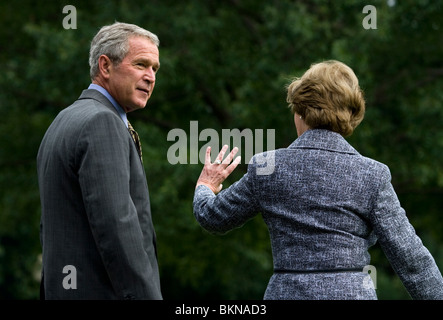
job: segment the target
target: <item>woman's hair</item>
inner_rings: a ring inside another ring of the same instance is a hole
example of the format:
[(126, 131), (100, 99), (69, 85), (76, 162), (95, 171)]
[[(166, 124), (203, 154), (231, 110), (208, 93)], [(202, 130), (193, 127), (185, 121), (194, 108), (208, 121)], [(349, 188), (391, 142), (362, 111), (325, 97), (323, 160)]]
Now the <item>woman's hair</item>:
[(158, 47), (159, 45), (159, 40), (157, 36), (149, 31), (135, 25), (124, 23), (116, 22), (113, 24), (102, 27), (93, 39), (91, 43), (89, 56), (90, 76), (92, 81), (98, 73), (98, 60), (101, 55), (105, 55), (114, 63), (118, 65), (124, 58), (128, 52), (129, 48), (129, 38), (135, 36), (143, 37), (148, 39)]
[(330, 130), (338, 133), (345, 137), (351, 135), (356, 127), (360, 124), (364, 117), (365, 109), (365, 103), (363, 93), (359, 86), (358, 80), (352, 69), (343, 63), (335, 60), (331, 60), (318, 63), (312, 64), (302, 77), (294, 79), (288, 87), (287, 101), (292, 112), (302, 116), (306, 124), (311, 128), (321, 128)]

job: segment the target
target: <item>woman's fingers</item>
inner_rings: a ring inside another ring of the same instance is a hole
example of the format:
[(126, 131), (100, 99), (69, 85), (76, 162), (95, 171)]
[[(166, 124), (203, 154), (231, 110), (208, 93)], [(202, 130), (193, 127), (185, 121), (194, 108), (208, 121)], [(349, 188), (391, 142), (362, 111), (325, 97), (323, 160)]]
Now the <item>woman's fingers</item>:
[[(238, 147), (234, 147), (233, 149), (228, 155), (222, 162), (224, 166), (223, 171), (223, 178), (226, 179), (234, 170), (237, 167), (241, 160), (240, 156), (236, 157), (234, 161), (232, 161), (232, 160), (238, 151)], [(222, 155), (222, 158), (223, 157), (228, 147), (227, 145), (224, 145), (221, 152), (220, 151), (219, 156)]]
[(224, 145), (220, 151), (216, 159), (216, 162), (219, 161), (218, 164), (222, 163), (223, 159), (224, 156), (228, 148), (228, 145)]
[(227, 173), (227, 176), (226, 177), (230, 175), (238, 165), (240, 162), (241, 161), (241, 157), (239, 156), (237, 157), (236, 157), (234, 161), (225, 169)]
[(205, 161), (205, 165), (207, 165), (211, 164), (211, 157), (210, 159), (211, 148), (209, 145), (206, 150)]
[[(225, 154), (228, 148), (228, 145), (224, 145), (218, 155), (214, 163), (215, 164), (220, 164), (229, 165), (237, 152), (238, 152), (238, 148), (236, 147), (229, 153), (227, 157), (223, 160)], [(207, 151), (207, 155), (208, 157), (208, 153)]]
[(235, 155), (238, 151), (238, 149), (236, 146), (228, 155), (222, 163), (228, 165), (230, 164)]

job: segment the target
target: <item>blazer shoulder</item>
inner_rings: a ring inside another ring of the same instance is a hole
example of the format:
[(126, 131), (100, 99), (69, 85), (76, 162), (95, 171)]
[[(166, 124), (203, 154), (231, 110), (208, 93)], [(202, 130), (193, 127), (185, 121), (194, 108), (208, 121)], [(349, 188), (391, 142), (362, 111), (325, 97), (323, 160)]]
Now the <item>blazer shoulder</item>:
[(389, 166), (384, 163), (381, 162), (372, 158), (367, 157), (362, 155), (359, 155), (359, 157), (363, 163), (367, 165), (369, 167), (373, 168), (373, 170), (377, 172), (382, 176), (386, 177), (390, 179), (391, 178), (391, 174)]
[(128, 131), (123, 121), (117, 111), (113, 106), (109, 106), (98, 99), (90, 98), (84, 98), (77, 100), (59, 113), (51, 125), (50, 130), (57, 136), (63, 135), (63, 139), (68, 139), (74, 143), (78, 143), (84, 135), (94, 134), (90, 138), (100, 135), (100, 139), (111, 139), (111, 136), (118, 135), (126, 138)]
[(107, 106), (111, 106), (113, 107), (111, 102), (100, 92), (96, 90), (92, 89), (86, 89), (85, 91), (84, 89), (78, 99), (79, 100), (86, 100), (90, 99), (95, 100), (100, 103)]
[(118, 119), (123, 122), (118, 112), (109, 100), (103, 95), (99, 91), (88, 89), (90, 90), (84, 90), (80, 97), (76, 101), (66, 108), (60, 112), (59, 117), (67, 117), (74, 122), (78, 121), (85, 122), (94, 117), (98, 114), (109, 114), (112, 118), (114, 115)]

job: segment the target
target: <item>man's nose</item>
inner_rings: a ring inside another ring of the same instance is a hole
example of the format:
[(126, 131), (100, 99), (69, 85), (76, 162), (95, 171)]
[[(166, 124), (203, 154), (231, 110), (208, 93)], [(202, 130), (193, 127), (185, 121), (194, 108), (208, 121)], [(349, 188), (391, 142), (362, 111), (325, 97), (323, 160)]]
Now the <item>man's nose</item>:
[(143, 80), (148, 81), (146, 82), (151, 83), (155, 82), (156, 77), (153, 68), (147, 68), (143, 78)]

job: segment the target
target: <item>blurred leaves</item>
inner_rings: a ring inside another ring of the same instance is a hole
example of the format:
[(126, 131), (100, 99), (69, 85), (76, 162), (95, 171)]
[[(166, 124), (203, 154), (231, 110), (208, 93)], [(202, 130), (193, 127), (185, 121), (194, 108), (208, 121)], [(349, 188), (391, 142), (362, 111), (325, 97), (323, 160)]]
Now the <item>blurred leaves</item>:
[[(129, 115), (143, 142), (145, 164), (158, 240), (159, 260), (164, 298), (227, 299), (261, 299), (272, 271), (272, 260), (268, 231), (259, 215), (241, 228), (222, 236), (210, 235), (199, 227), (192, 214), (192, 199), (195, 183), (202, 168), (201, 164), (171, 165), (167, 160), (167, 150), (174, 143), (166, 140), (168, 132), (175, 128), (183, 129), (188, 135), (189, 144), (190, 121), (199, 121), (199, 129), (212, 128), (221, 134), (221, 129), (275, 129), (275, 148), (287, 147), (296, 137), (292, 116), (287, 108), (285, 86), (296, 76), (300, 76), (312, 63), (327, 59), (338, 59), (350, 65), (359, 77), (367, 102), (366, 118), (349, 140), (361, 153), (385, 163), (391, 168), (394, 185), (411, 221), (441, 268), (443, 264), (443, 237), (441, 233), (440, 211), (443, 200), (443, 133), (440, 129), (443, 113), (442, 6), (441, 1), (388, 1), (371, 1), (377, 10), (377, 30), (365, 30), (362, 25), (364, 1), (290, 0), (257, 1), (173, 0), (127, 1), (68, 1), (77, 8), (77, 29), (65, 30), (62, 26), (64, 1), (40, 1), (0, 2), (0, 109), (2, 116), (0, 129), (0, 299), (38, 299), (39, 227), (40, 204), (36, 178), (35, 157), (45, 130), (59, 111), (71, 104), (90, 83), (88, 61), (89, 43), (100, 26), (118, 21), (135, 23), (157, 34), (161, 40), (160, 53), (161, 64), (155, 91), (146, 109)], [(378, 276), (378, 291), (380, 299), (401, 299), (409, 298), (379, 248), (375, 246), (371, 252)], [(247, 165), (241, 165), (225, 183), (225, 188), (244, 174)], [(198, 141), (199, 148), (208, 141)]]

